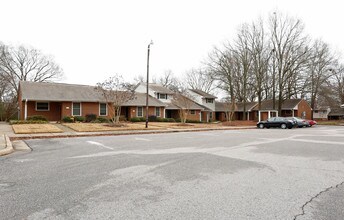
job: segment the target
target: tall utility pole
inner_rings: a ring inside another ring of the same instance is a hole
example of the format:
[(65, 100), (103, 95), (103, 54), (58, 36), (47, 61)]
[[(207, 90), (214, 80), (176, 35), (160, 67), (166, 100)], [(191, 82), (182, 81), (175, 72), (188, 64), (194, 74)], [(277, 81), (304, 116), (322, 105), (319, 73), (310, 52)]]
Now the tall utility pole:
[(148, 44), (147, 59), (147, 75), (146, 92), (146, 121), (145, 128), (148, 128), (148, 117), (149, 105), (148, 101), (149, 97), (148, 91), (149, 93), (149, 60), (150, 50), (150, 46), (153, 45), (153, 41), (152, 41)]

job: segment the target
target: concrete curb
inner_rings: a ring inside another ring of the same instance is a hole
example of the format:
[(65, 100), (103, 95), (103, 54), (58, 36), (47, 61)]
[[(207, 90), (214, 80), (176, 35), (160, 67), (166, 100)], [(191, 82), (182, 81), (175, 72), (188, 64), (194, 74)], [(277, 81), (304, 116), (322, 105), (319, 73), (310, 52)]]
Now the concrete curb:
[(187, 129), (165, 130), (155, 130), (143, 131), (145, 130), (137, 131), (127, 132), (105, 133), (94, 133), (86, 134), (88, 133), (76, 134), (64, 134), (48, 135), (44, 135), (22, 136), (18, 135), (12, 136), (10, 137), (11, 141), (19, 140), (38, 139), (62, 138), (86, 137), (99, 136), (114, 136), (133, 135), (154, 134), (170, 133), (185, 132), (198, 132), (207, 131), (228, 130), (241, 130), (252, 129), (256, 129), (256, 127), (254, 126), (248, 126), (246, 127), (240, 127), (222, 128), (218, 128), (196, 129)]
[(4, 135), (5, 142), (6, 146), (5, 149), (1, 150), (0, 151), (0, 156), (3, 156), (11, 153), (14, 152), (13, 146), (11, 142), (9, 137), (6, 135)]

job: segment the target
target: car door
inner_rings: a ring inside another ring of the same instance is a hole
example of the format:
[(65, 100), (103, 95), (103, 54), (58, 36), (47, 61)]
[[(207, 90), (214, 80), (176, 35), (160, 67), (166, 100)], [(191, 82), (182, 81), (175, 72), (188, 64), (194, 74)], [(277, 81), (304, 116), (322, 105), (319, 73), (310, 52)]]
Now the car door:
[(276, 127), (276, 123), (275, 119), (277, 118), (269, 118), (268, 121), (269, 123), (269, 127)]
[(275, 118), (274, 119), (273, 123), (274, 127), (280, 127), (281, 123), (281, 118), (277, 117)]

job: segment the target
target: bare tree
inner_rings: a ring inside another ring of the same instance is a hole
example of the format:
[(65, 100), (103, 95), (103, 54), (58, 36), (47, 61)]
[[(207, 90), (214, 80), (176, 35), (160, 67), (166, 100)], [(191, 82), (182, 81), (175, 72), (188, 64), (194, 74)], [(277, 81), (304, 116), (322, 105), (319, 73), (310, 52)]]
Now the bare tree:
[[(252, 59), (252, 68), (251, 85), (254, 89), (254, 91), (258, 100), (258, 109), (261, 109), (261, 104), (263, 97), (264, 86), (264, 82), (268, 82), (268, 75), (269, 63), (272, 53), (271, 48), (266, 38), (266, 34), (264, 28), (263, 20), (259, 19), (257, 23), (252, 23), (250, 26), (248, 37), (250, 51)], [(253, 102), (253, 99), (249, 100)], [(268, 86), (269, 88), (272, 86)]]
[(225, 110), (224, 112), (226, 117), (226, 121), (228, 122), (232, 121), (236, 110), (237, 110), (237, 106), (235, 102), (233, 103), (232, 103), (230, 98), (228, 98), (230, 97), (223, 99), (222, 103), (221, 103), (224, 110)]
[(197, 89), (203, 91), (207, 93), (211, 93), (215, 88), (214, 83), (215, 80), (211, 73), (210, 73), (208, 69), (205, 68), (201, 68), (195, 69), (194, 68), (186, 72), (186, 74), (185, 81), (187, 86), (192, 89)]
[(179, 90), (181, 86), (180, 81), (174, 74), (171, 70), (166, 70), (163, 74), (163, 75), (158, 78), (154, 78), (152, 79), (153, 83), (156, 83), (162, 85), (162, 86), (170, 89), (174, 91), (175, 90)]
[(311, 108), (315, 110), (316, 101), (320, 91), (321, 87), (335, 72), (331, 71), (335, 61), (334, 57), (331, 53), (328, 45), (320, 40), (316, 40), (313, 45), (312, 50), (312, 59), (310, 59), (309, 65), (307, 71), (308, 75), (307, 80), (308, 87), (310, 95), (311, 104)]
[(273, 55), (276, 62), (277, 81), (278, 97), (278, 111), (280, 115), (281, 113), (282, 104), (286, 97), (288, 84), (299, 72), (307, 63), (310, 57), (308, 45), (309, 41), (308, 37), (304, 33), (304, 25), (300, 20), (274, 13), (274, 14), (270, 16), (270, 23), (271, 41), (273, 49)]
[(342, 63), (341, 65), (337, 65), (333, 68), (329, 70), (334, 73), (334, 76), (335, 82), (333, 83), (335, 88), (335, 92), (337, 95), (338, 101), (339, 99), (341, 105), (344, 104), (344, 66)]
[(215, 47), (212, 53), (210, 53), (207, 64), (209, 71), (212, 75), (213, 79), (218, 82), (218, 87), (223, 90), (228, 94), (230, 99), (230, 103), (232, 103), (231, 109), (232, 113), (235, 109), (234, 109), (236, 101), (235, 86), (235, 81), (236, 76), (235, 72), (237, 71), (236, 58), (235, 58), (231, 49), (231, 45), (229, 43), (225, 43), (222, 50)]
[(129, 89), (128, 90), (127, 84), (123, 81), (123, 77), (120, 75), (116, 74), (115, 76), (111, 77), (103, 82), (101, 83), (97, 83), (97, 85), (96, 90), (101, 93), (105, 100), (108, 105), (110, 111), (109, 112), (112, 117), (111, 120), (114, 124), (118, 124), (121, 113), (121, 107), (127, 102), (133, 99), (134, 97), (134, 91)]
[(13, 47), (2, 45), (0, 48), (1, 57), (0, 55), (0, 69), (1, 75), (6, 78), (17, 95), (18, 89), (19, 81), (26, 81), (43, 82), (56, 80), (62, 78), (62, 69), (54, 62), (52, 57), (42, 54), (39, 50), (27, 47), (21, 46), (17, 47)]
[(194, 104), (193, 100), (192, 102), (193, 97), (188, 93), (187, 93), (185, 89), (184, 90), (174, 93), (172, 101), (172, 105), (173, 104), (179, 108), (179, 114), (181, 121), (181, 123), (185, 124), (188, 116), (192, 107)]
[(237, 89), (237, 94), (241, 94), (242, 97), (241, 100), (243, 103), (243, 120), (246, 120), (246, 104), (248, 96), (248, 89), (249, 75), (251, 71), (252, 61), (252, 54), (250, 50), (250, 43), (249, 41), (250, 37), (250, 33), (248, 24), (244, 24), (239, 30), (238, 35), (237, 33), (237, 38), (234, 42), (234, 46), (232, 50), (235, 55), (237, 63), (237, 72), (236, 70), (237, 75), (236, 79), (238, 80), (236, 84), (238, 86)]

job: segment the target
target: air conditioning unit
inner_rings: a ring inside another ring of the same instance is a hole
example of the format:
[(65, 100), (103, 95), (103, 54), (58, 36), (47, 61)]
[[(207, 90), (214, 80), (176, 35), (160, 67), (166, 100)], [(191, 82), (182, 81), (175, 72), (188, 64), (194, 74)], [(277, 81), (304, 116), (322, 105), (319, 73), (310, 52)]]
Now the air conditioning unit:
[(344, 104), (343, 104), (339, 106), (341, 107), (339, 108), (344, 108)]

